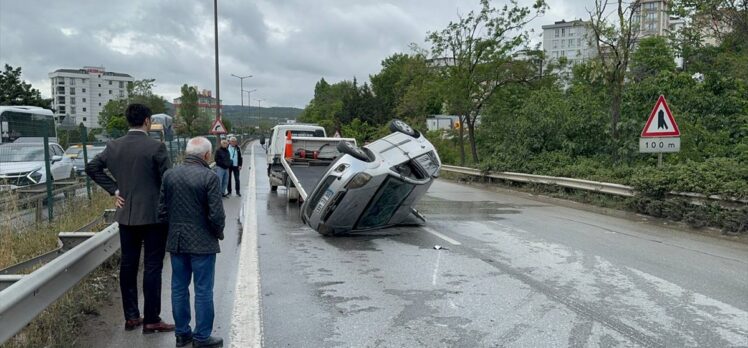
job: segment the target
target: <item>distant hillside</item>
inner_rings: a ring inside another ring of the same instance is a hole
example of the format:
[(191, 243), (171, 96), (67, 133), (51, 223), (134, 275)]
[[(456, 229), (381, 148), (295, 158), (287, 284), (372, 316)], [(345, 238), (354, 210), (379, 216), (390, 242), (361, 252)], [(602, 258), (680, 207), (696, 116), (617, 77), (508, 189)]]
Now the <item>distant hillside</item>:
[[(223, 105), (223, 117), (234, 124), (242, 124), (255, 125), (259, 123), (258, 120), (270, 121), (271, 124), (283, 123), (287, 120), (296, 120), (303, 111), (302, 109), (291, 107), (265, 107), (259, 108), (255, 106), (250, 106), (231, 105)], [(166, 102), (166, 113), (170, 115), (175, 115), (175, 110), (174, 105), (170, 102)]]

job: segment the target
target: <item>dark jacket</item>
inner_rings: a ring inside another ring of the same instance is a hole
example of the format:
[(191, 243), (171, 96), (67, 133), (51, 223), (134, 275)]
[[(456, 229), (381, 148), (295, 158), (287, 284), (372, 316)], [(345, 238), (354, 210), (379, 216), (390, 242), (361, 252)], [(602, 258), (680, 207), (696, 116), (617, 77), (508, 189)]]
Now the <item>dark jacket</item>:
[[(243, 164), (243, 160), (240, 147), (238, 146), (235, 147), (235, 148), (237, 152), (237, 161), (238, 167), (241, 167)], [(231, 160), (231, 165), (233, 168), (233, 163)], [(232, 147), (230, 144), (229, 147)]]
[[(159, 222), (158, 216), (159, 192), (163, 175), (171, 165), (165, 145), (160, 142), (149, 137), (146, 133), (138, 131), (130, 131), (127, 135), (111, 141), (107, 145), (104, 151), (93, 158), (86, 166), (86, 173), (95, 182), (113, 196), (118, 189), (125, 201), (124, 208), (118, 209), (116, 215), (116, 221), (123, 225), (132, 226), (155, 224)], [(112, 178), (104, 172), (105, 168), (111, 173)]]
[(224, 169), (229, 169), (232, 165), (232, 161), (231, 161), (229, 152), (227, 148), (220, 147), (216, 150), (215, 157), (214, 155), (216, 166), (217, 166)]
[(166, 250), (173, 253), (211, 254), (220, 252), (219, 241), (224, 238), (225, 215), (223, 207), (221, 191), (217, 176), (210, 168), (206, 162), (194, 155), (188, 155), (184, 161), (184, 165), (169, 170), (164, 176), (160, 199), (159, 214), (161, 221), (168, 224), (168, 233)]

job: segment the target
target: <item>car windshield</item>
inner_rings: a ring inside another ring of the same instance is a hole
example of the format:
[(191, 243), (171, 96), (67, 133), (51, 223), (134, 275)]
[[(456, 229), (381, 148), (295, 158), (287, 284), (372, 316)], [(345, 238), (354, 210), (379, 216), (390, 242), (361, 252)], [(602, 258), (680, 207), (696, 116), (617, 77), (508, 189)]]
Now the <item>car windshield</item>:
[(361, 217), (357, 227), (363, 229), (379, 227), (387, 225), (404, 200), (410, 193), (415, 186), (394, 178), (389, 177), (384, 183)]
[(65, 151), (65, 155), (78, 155), (80, 151), (81, 153), (82, 148), (78, 147), (70, 147)]
[(6, 145), (0, 146), (0, 162), (19, 162), (40, 161), (44, 161), (44, 146), (24, 144), (22, 145)]

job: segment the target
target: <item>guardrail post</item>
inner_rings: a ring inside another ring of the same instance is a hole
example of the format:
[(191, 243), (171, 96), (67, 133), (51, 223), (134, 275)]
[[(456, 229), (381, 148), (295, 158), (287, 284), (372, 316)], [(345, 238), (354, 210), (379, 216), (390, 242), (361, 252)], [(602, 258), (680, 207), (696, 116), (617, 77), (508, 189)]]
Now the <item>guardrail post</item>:
[(43, 214), (42, 212), (44, 199), (43, 198), (39, 198), (36, 203), (35, 212), (35, 221), (37, 224), (42, 222)]
[[(87, 144), (87, 138), (88, 140), (87, 130), (84, 124), (82, 122), (80, 125), (81, 142), (82, 144), (84, 162), (83, 163), (84, 167), (88, 164)], [(87, 196), (90, 201), (91, 199), (91, 189), (90, 178), (86, 174), (86, 182)]]
[(45, 133), (43, 138), (44, 152), (45, 161), (46, 179), (47, 202), (48, 214), (48, 221), (52, 223), (53, 217), (53, 208), (54, 204), (52, 192), (53, 179), (51, 169), (51, 158), (49, 150), (49, 136)]

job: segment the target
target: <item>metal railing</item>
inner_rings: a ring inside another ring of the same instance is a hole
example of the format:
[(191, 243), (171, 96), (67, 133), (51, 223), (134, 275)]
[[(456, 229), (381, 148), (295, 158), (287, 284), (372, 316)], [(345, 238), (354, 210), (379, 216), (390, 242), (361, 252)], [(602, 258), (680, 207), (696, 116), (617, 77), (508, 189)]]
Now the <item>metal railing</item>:
[(49, 204), (49, 199), (50, 193), (53, 198), (62, 193), (66, 198), (71, 195), (75, 195), (78, 190), (86, 188), (86, 181), (76, 180), (65, 180), (52, 182), (53, 188), (49, 193), (46, 188), (46, 183), (38, 184), (19, 188), (12, 191), (4, 197), (0, 199), (0, 212), (6, 212), (18, 209), (24, 210), (27, 209), (35, 209), (35, 222), (38, 223), (44, 221), (43, 212), (45, 208), (45, 204)]
[[(626, 197), (632, 197), (638, 195), (634, 187), (620, 184), (600, 182), (595, 181), (562, 177), (557, 177), (529, 174), (510, 172), (484, 172), (478, 169), (446, 165), (442, 165), (441, 171), (459, 174), (487, 178), (526, 183), (532, 183), (552, 185), (594, 192), (609, 194)], [(709, 201), (715, 201), (729, 208), (734, 208), (748, 204), (748, 200), (732, 198), (727, 198), (715, 195), (707, 196), (702, 194), (678, 192), (669, 192), (669, 196), (676, 196), (691, 199), (692, 203), (699, 204), (703, 204)]]
[[(30, 260), (28, 260), (0, 271), (0, 323), (0, 344), (5, 342), (21, 330), (44, 310), (109, 258), (120, 248), (118, 224), (113, 223), (100, 232), (61, 232), (59, 236), (58, 249)], [(45, 262), (47, 263), (29, 274), (13, 274)], [(95, 220), (80, 230), (89, 229), (103, 222), (103, 220)]]

